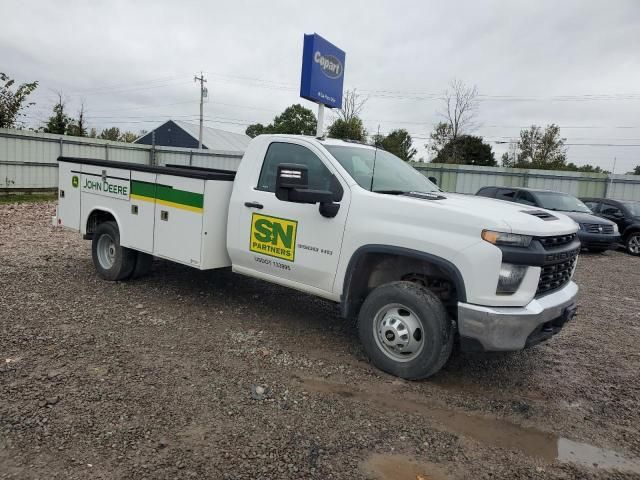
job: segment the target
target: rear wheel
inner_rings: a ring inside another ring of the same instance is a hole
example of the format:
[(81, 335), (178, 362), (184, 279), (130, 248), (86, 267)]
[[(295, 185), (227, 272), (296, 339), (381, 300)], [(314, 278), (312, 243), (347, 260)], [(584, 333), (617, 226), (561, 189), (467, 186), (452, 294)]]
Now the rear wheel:
[(449, 319), (442, 303), (431, 291), (417, 284), (402, 281), (383, 285), (372, 291), (366, 299), (359, 313), (358, 326), (361, 341), (373, 364), (385, 372), (407, 379), (417, 379), (429, 377), (441, 369), (451, 354), (453, 342), (453, 330)]
[(640, 255), (640, 231), (636, 231), (629, 234), (627, 237), (625, 242), (627, 251), (629, 253), (636, 256)]
[(92, 257), (96, 270), (101, 277), (107, 280), (114, 281), (126, 279), (130, 277), (135, 267), (136, 259), (136, 252), (127, 248), (120, 246), (120, 242), (119, 231), (116, 223), (112, 221), (108, 221), (99, 224), (93, 236), (92, 245)]

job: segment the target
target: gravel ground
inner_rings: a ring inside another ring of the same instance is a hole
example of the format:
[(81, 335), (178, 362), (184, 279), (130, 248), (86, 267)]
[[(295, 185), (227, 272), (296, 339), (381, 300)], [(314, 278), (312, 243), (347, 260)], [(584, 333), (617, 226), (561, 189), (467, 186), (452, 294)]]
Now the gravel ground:
[(0, 205), (0, 478), (83, 479), (87, 478), (156, 479), (174, 478), (269, 479), (292, 478), (349, 479), (640, 478), (640, 375), (640, 298), (640, 260), (619, 252), (581, 256), (576, 277), (580, 286), (579, 315), (555, 339), (524, 352), (492, 356), (456, 354), (441, 373), (427, 381), (407, 382), (381, 373), (366, 362), (353, 325), (338, 318), (335, 304), (228, 272), (202, 272), (158, 260), (149, 277), (125, 283), (108, 283), (95, 276), (88, 243), (75, 234), (48, 226), (56, 205), (49, 203)]

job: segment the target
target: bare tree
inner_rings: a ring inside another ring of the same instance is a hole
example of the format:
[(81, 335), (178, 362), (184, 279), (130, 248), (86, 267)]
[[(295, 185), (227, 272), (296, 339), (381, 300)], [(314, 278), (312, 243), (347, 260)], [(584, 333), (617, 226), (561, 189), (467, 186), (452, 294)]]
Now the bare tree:
[(343, 95), (342, 108), (337, 111), (337, 118), (341, 119), (348, 123), (352, 122), (354, 118), (358, 118), (368, 100), (368, 96), (364, 97), (357, 93), (357, 88), (352, 90), (346, 90)]
[(442, 99), (445, 107), (445, 111), (440, 113), (450, 128), (451, 139), (456, 140), (459, 135), (473, 131), (476, 126), (474, 120), (476, 116), (479, 102), (477, 88), (475, 85), (471, 87), (465, 85), (460, 79), (455, 79), (450, 82), (449, 87), (445, 92)]

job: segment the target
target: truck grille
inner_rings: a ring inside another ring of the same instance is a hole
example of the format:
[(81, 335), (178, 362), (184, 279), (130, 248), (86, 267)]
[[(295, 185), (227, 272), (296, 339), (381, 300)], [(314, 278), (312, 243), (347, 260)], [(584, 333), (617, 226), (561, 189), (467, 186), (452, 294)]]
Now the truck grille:
[(537, 296), (562, 288), (565, 285), (570, 281), (573, 270), (577, 260), (578, 250), (572, 252), (568, 252), (567, 258), (560, 262), (541, 266), (541, 272), (536, 295)]
[(583, 227), (586, 232), (598, 234), (598, 233), (605, 234), (613, 234), (614, 229), (612, 225), (600, 224), (583, 224)]
[(574, 232), (573, 234), (561, 235), (557, 236), (539, 237), (538, 239), (545, 249), (552, 247), (556, 247), (561, 246), (567, 244), (571, 242), (575, 239), (576, 235)]

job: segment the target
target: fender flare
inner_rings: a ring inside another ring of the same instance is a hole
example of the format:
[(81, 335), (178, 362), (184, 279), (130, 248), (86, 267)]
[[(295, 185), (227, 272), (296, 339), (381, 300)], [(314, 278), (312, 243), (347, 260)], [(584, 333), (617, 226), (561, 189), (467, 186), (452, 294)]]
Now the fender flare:
[(121, 231), (121, 224), (118, 216), (112, 209), (105, 207), (97, 206), (93, 208), (87, 215), (82, 225), (83, 229), (82, 233), (84, 238), (88, 237), (87, 236), (87, 230), (88, 222), (91, 217), (95, 212), (99, 211), (110, 214), (114, 219), (119, 231)]
[(361, 257), (367, 254), (374, 253), (388, 254), (427, 261), (437, 266), (450, 275), (455, 285), (458, 296), (458, 301), (466, 302), (466, 289), (463, 277), (459, 269), (450, 261), (438, 256), (421, 251), (395, 246), (379, 244), (370, 244), (359, 247), (352, 255), (349, 261), (345, 274), (344, 281), (340, 298), (340, 305), (341, 315), (346, 318), (353, 316), (357, 307), (356, 303), (352, 297), (352, 287), (356, 266)]

